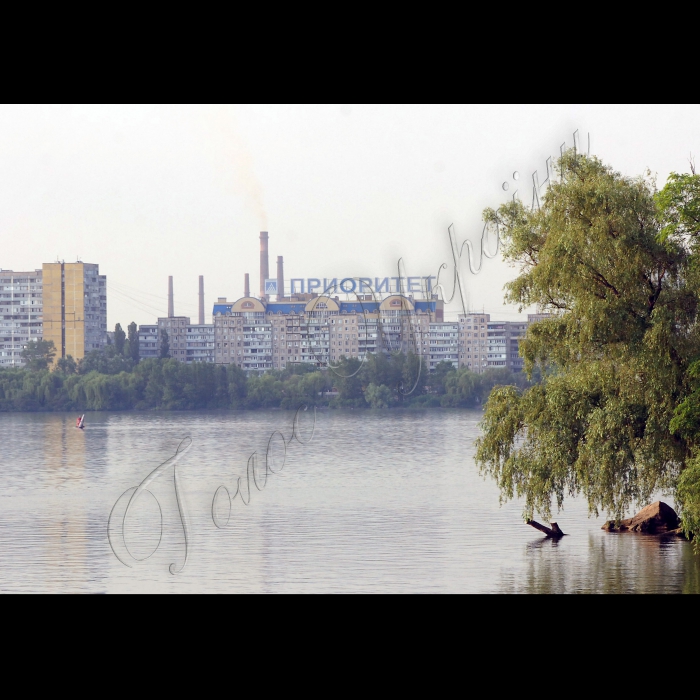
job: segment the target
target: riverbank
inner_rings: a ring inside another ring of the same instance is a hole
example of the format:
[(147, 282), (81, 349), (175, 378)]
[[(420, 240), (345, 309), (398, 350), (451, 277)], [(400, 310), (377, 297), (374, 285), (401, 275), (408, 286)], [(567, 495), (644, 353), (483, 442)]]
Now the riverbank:
[(295, 365), (283, 370), (249, 375), (235, 365), (185, 364), (170, 358), (146, 360), (125, 368), (116, 364), (113, 371), (98, 371), (82, 361), (75, 372), (20, 369), (0, 369), (0, 412), (75, 412), (136, 410), (141, 411), (220, 409), (251, 410), (279, 408), (293, 411), (301, 404), (332, 409), (457, 408), (474, 408), (483, 405), (494, 386), (510, 384), (523, 388), (529, 384), (524, 376), (504, 370), (493, 370), (478, 374), (443, 363), (431, 372), (413, 355), (373, 356), (364, 362), (345, 360), (333, 369)]

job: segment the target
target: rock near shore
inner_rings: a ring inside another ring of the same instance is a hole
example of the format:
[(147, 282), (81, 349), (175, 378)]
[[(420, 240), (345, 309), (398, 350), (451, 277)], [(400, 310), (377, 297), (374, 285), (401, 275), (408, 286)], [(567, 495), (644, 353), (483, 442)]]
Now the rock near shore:
[(617, 525), (615, 520), (607, 521), (601, 529), (614, 532), (622, 532), (626, 531), (653, 534), (683, 534), (680, 530), (680, 519), (674, 509), (661, 501), (657, 501), (645, 507), (634, 516), (621, 521)]

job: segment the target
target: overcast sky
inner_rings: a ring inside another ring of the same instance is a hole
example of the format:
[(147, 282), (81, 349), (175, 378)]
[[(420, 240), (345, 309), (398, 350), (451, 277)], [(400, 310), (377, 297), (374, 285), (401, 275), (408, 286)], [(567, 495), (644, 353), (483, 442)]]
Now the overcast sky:
[[(408, 276), (434, 275), (451, 257), (446, 228), (453, 223), (459, 237), (480, 241), (482, 208), (501, 204), (517, 189), (529, 203), (533, 170), (543, 179), (545, 158), (557, 155), (563, 142), (570, 146), (577, 128), (585, 144), (590, 132), (591, 152), (627, 175), (641, 174), (648, 168), (657, 174), (661, 186), (670, 171), (688, 171), (689, 153), (700, 153), (700, 109), (696, 106), (477, 106), (291, 105), (157, 106), (0, 106), (0, 268), (26, 270), (57, 259), (98, 263), (108, 280), (108, 324), (151, 323), (167, 311), (167, 276), (174, 275), (175, 314), (197, 317), (198, 275), (205, 276), (206, 320), (217, 297), (239, 298), (243, 293), (243, 274), (249, 271), (254, 294), (259, 288), (259, 230), (270, 231), (270, 276), (275, 276), (276, 255), (284, 255), (286, 278), (381, 277), (396, 275), (396, 260), (403, 256)], [(519, 319), (517, 308), (503, 305), (503, 285), (516, 272), (497, 258), (485, 262), (482, 273), (474, 278), (466, 271), (470, 306), (503, 319)]]

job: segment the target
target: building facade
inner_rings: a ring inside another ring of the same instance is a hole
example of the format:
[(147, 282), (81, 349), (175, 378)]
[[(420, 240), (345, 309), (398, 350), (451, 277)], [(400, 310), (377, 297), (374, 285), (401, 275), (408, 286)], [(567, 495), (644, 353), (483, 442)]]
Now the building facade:
[(159, 358), (161, 351), (161, 342), (164, 337), (163, 330), (167, 333), (170, 357), (186, 363), (199, 362), (214, 362), (214, 341), (215, 333), (213, 324), (193, 324), (188, 316), (179, 317), (173, 316), (158, 318), (158, 325), (140, 325), (138, 330), (140, 359)]
[(335, 297), (306, 294), (273, 301), (247, 296), (232, 303), (221, 297), (213, 307), (213, 324), (192, 324), (188, 316), (159, 318), (157, 325), (139, 326), (140, 355), (142, 359), (159, 357), (163, 331), (168, 332), (169, 356), (183, 362), (213, 362), (219, 364), (235, 364), (245, 371), (261, 372), (284, 369), (289, 364), (311, 364), (319, 367), (334, 366), (344, 357), (362, 359), (370, 354), (403, 352), (421, 355), (427, 367), (433, 371), (440, 362), (448, 362), (456, 368), (463, 367), (480, 374), (489, 369), (505, 368), (517, 372), (522, 370), (523, 362), (519, 355), (519, 342), (527, 330), (528, 323), (491, 321), (489, 314), (461, 314), (457, 321), (443, 321), (442, 303), (439, 299), (415, 300), (410, 296), (392, 295), (378, 302), (369, 296), (356, 301), (342, 301)]
[(141, 325), (138, 330), (139, 346), (139, 355), (140, 359), (157, 358), (160, 356), (160, 350), (158, 342), (158, 325)]
[(167, 336), (167, 340), (169, 347), (169, 356), (182, 362), (186, 362), (187, 356), (186, 350), (187, 332), (187, 328), (190, 323), (190, 318), (182, 316), (171, 316), (167, 317), (158, 318), (158, 343), (162, 342), (164, 335), (163, 330)]
[(89, 351), (102, 349), (105, 345), (107, 337), (107, 313), (106, 276), (99, 274), (99, 264), (77, 263), (45, 263), (42, 268), (43, 288), (43, 339), (53, 341), (56, 351), (56, 359), (70, 355), (76, 360), (82, 359)]
[(523, 361), (519, 354), (519, 342), (526, 332), (529, 322), (491, 321), (489, 313), (459, 314), (459, 334), (460, 338), (459, 365), (480, 374), (489, 369), (508, 369), (515, 372), (523, 371)]
[(441, 362), (449, 362), (455, 368), (459, 368), (460, 352), (460, 326), (459, 322), (429, 323), (429, 348), (428, 365), (431, 371)]
[(107, 336), (106, 299), (106, 277), (99, 274), (99, 265), (84, 263), (45, 263), (40, 270), (26, 272), (0, 271), (0, 366), (23, 366), (21, 352), (31, 340), (52, 340), (56, 351), (55, 360), (70, 355), (77, 361), (90, 351), (105, 347)]
[(488, 360), (487, 325), (490, 320), (490, 315), (484, 313), (476, 314), (459, 314), (458, 319), (460, 339), (459, 366), (467, 368), (476, 373), (483, 373), (488, 367)]
[(266, 301), (247, 296), (230, 303), (222, 297), (214, 306), (215, 362), (223, 364), (235, 364), (247, 371), (261, 371), (285, 368), (288, 363), (302, 363), (323, 366), (337, 364), (343, 357), (363, 359), (368, 353), (385, 352), (411, 352), (429, 355), (430, 322), (436, 320), (438, 308), (442, 313), (442, 301), (416, 301), (409, 297), (393, 295), (379, 302), (369, 295), (353, 302), (341, 301), (336, 297), (309, 294), (294, 296), (282, 301)]
[(487, 367), (492, 369), (505, 368), (515, 372), (523, 371), (523, 359), (519, 354), (519, 341), (525, 334), (528, 324), (524, 322), (487, 322)]
[(0, 367), (20, 367), (24, 365), (24, 361), (20, 355), (29, 342), (42, 339), (42, 318), (43, 314), (42, 297), (42, 269), (25, 272), (16, 272), (8, 270), (0, 270)]
[(214, 362), (214, 352), (215, 330), (213, 324), (197, 323), (199, 324), (189, 324), (186, 328), (186, 362)]

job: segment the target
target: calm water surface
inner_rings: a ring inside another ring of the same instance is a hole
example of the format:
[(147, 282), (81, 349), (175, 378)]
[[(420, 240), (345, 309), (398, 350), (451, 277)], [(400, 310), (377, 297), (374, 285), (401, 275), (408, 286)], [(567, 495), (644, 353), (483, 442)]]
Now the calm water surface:
[[(290, 437), (293, 412), (125, 413), (88, 413), (86, 431), (76, 430), (74, 414), (0, 414), (0, 590), (4, 592), (611, 592), (699, 592), (700, 560), (683, 540), (601, 532), (602, 519), (589, 519), (583, 501), (569, 501), (557, 520), (568, 536), (556, 543), (522, 523), (520, 502), (500, 506), (496, 486), (478, 476), (472, 457), (481, 413), (468, 411), (382, 412), (318, 411), (313, 441), (306, 445), (290, 442), (283, 471), (270, 475), (263, 491), (252, 486), (249, 506), (235, 498), (228, 527), (218, 530), (212, 520), (212, 498), (222, 483), (233, 495), (238, 476), (245, 480), (247, 459), (256, 450), (263, 464), (269, 437), (275, 429)], [(150, 558), (129, 568), (120, 563), (110, 548), (106, 529), (111, 508), (124, 491), (139, 484), (156, 466), (172, 455), (181, 439), (190, 435), (193, 445), (177, 466), (189, 534), (188, 561), (181, 574), (170, 575), (169, 565), (178, 570), (184, 562), (185, 542), (170, 468), (149, 487), (154, 496), (144, 494), (135, 505), (124, 535), (134, 555), (144, 558), (159, 542), (161, 511), (163, 521), (161, 545)], [(309, 435), (310, 413), (303, 415), (301, 436)], [(226, 499), (217, 502), (217, 513), (226, 518)]]

